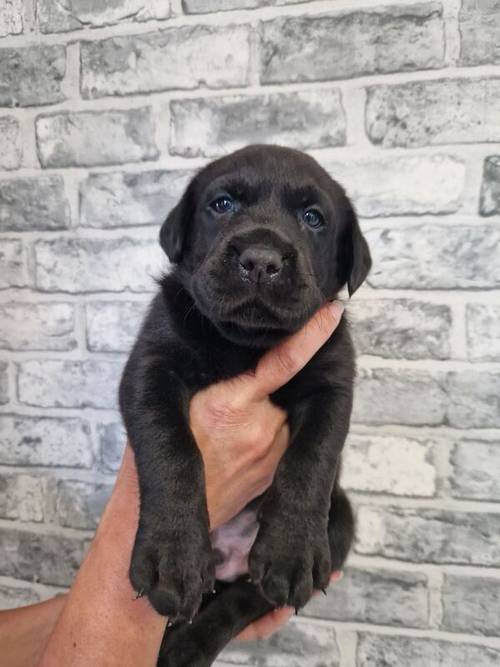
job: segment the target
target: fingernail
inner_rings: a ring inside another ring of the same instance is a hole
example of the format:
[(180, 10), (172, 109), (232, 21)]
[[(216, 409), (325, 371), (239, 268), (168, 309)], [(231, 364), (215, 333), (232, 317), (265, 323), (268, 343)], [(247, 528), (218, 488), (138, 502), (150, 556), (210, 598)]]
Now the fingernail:
[(329, 307), (332, 313), (336, 319), (340, 319), (344, 311), (344, 305), (342, 302), (335, 300), (329, 304)]

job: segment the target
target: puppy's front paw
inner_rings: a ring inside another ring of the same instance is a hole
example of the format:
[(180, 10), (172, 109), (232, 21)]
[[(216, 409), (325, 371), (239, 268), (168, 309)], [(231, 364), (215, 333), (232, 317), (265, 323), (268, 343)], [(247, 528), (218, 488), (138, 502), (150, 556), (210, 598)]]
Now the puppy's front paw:
[(249, 570), (251, 578), (258, 586), (265, 597), (277, 607), (290, 606), (297, 610), (307, 603), (315, 590), (322, 590), (328, 586), (331, 569), (331, 559), (326, 526), (315, 520), (281, 521), (275, 516), (271, 522), (262, 524), (249, 558)]
[(211, 591), (214, 585), (214, 559), (209, 540), (203, 541), (193, 539), (192, 535), (175, 539), (165, 533), (161, 534), (140, 530), (137, 535), (130, 568), (130, 578), (132, 585), (140, 596), (147, 595), (152, 605), (159, 614), (168, 616), (171, 621), (191, 620), (198, 610), (202, 600), (202, 595)]

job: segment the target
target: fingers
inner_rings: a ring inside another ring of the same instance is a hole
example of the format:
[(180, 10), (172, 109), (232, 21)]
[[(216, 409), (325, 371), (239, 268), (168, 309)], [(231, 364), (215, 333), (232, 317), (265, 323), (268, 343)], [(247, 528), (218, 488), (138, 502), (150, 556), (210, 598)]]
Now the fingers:
[[(251, 624), (235, 637), (241, 641), (249, 641), (266, 639), (279, 630), (291, 617), (295, 612), (294, 608), (284, 607), (272, 611)], [(334, 583), (339, 581), (343, 575), (343, 571), (334, 571), (330, 578), (330, 583)], [(314, 595), (320, 594), (320, 591), (315, 591)]]
[(288, 338), (263, 356), (259, 362), (253, 377), (247, 376), (248, 388), (253, 395), (253, 400), (259, 400), (275, 391), (285, 384), (301, 370), (330, 337), (340, 321), (344, 307), (340, 302), (336, 301), (322, 307), (302, 329)]

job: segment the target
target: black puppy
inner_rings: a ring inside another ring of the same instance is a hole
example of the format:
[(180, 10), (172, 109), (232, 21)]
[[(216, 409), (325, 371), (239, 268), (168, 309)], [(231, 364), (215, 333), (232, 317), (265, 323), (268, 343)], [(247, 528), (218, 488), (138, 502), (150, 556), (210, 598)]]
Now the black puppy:
[(138, 594), (147, 594), (153, 607), (176, 623), (164, 638), (159, 664), (170, 667), (210, 665), (227, 642), (252, 621), (276, 606), (304, 607), (315, 589), (326, 589), (331, 571), (342, 566), (353, 536), (353, 519), (349, 503), (338, 484), (340, 456), (349, 427), (354, 373), (354, 354), (345, 318), (329, 340), (298, 375), (270, 398), (287, 412), (291, 435), (289, 447), (280, 463), (272, 485), (259, 502), (259, 530), (249, 557), (250, 582), (247, 575), (230, 584), (217, 584), (218, 593), (213, 596), (215, 564), (209, 533), (202, 460), (188, 424), (188, 403), (198, 390), (254, 367), (264, 350), (300, 328), (326, 300), (332, 300), (346, 283), (351, 295), (365, 279), (372, 261), (353, 210), (342, 188), (309, 156), (288, 148), (258, 145), (242, 149), (205, 167), (193, 180), (161, 228), (160, 243), (174, 266), (172, 273), (164, 277), (124, 371), (120, 389), (120, 407), (136, 459), (140, 486), (140, 519), (129, 575)]

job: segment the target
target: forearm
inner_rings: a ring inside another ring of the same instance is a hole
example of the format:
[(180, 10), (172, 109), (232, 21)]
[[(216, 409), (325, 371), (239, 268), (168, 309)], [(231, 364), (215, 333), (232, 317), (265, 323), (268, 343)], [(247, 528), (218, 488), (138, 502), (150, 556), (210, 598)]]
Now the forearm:
[(137, 599), (129, 581), (128, 572), (137, 523), (137, 507), (131, 507), (131, 499), (135, 498), (129, 487), (136, 483), (133, 471), (132, 453), (127, 449), (128, 462), (122, 469), (119, 480), (88, 553), (80, 569), (41, 659), (39, 667), (51, 667), (69, 665), (73, 667), (104, 666), (135, 667), (139, 665), (146, 667), (155, 666), (167, 619), (158, 615), (145, 599)]
[(65, 603), (67, 595), (60, 595), (47, 601), (18, 609), (0, 612), (0, 636), (1, 658), (2, 663), (11, 667), (32, 667), (38, 663)]

